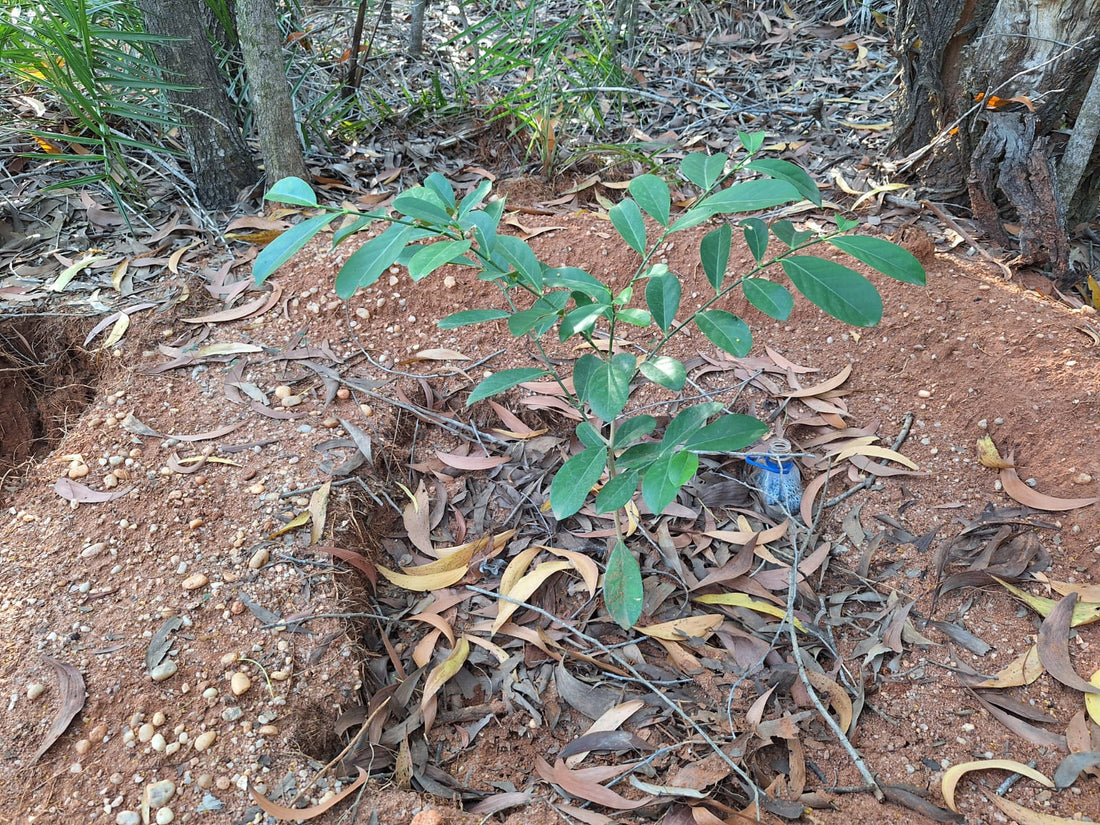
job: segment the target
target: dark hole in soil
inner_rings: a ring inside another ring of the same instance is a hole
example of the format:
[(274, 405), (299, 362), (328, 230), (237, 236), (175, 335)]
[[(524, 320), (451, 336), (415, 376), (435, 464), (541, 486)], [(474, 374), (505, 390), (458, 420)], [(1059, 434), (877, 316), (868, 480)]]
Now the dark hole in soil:
[(23, 316), (0, 320), (0, 499), (1, 506), (16, 488), (20, 471), (28, 462), (45, 454), (61, 437), (95, 396), (93, 363), (87, 352), (77, 343), (76, 332), (63, 319)]

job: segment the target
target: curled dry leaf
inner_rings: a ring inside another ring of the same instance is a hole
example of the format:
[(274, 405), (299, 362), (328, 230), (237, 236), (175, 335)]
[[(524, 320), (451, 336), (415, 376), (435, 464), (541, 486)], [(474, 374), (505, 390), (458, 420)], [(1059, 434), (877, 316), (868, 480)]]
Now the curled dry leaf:
[(824, 692), (827, 696), (831, 706), (837, 714), (841, 730), (850, 734), (854, 716), (854, 710), (851, 700), (842, 686), (826, 675), (810, 669), (806, 669), (807, 678), (811, 685), (817, 690)]
[(1057, 512), (1075, 509), (1093, 505), (1100, 501), (1099, 497), (1089, 498), (1069, 499), (1059, 498), (1040, 493), (1027, 486), (1019, 477), (1011, 466), (1000, 470), (999, 478), (1006, 493), (1016, 501), (1034, 509)]
[[(1100, 694), (1096, 693), (1085, 693), (1085, 705), (1088, 715), (1095, 724), (1100, 725)], [(1100, 689), (1100, 670), (1096, 670), (1090, 679), (1090, 684), (1099, 689)]]
[(83, 707), (85, 702), (85, 684), (81, 675), (75, 667), (55, 660), (49, 657), (43, 656), (43, 660), (57, 672), (61, 704), (38, 749), (31, 760), (31, 764), (36, 763), (67, 729), (72, 720)]
[(961, 763), (950, 767), (944, 774), (942, 778), (941, 789), (945, 802), (952, 811), (958, 811), (955, 801), (955, 789), (962, 776), (971, 771), (991, 769), (1004, 770), (1021, 774), (1037, 781), (1049, 788), (1054, 788), (1054, 782), (1035, 769), (1013, 760), (1003, 759), (995, 759)]
[(839, 461), (856, 456), (868, 456), (893, 461), (915, 470), (919, 469), (917, 464), (902, 454), (888, 448), (869, 444), (867, 445), (856, 445), (845, 448), (835, 456), (835, 460)]
[[(1053, 599), (1032, 595), (1021, 589), (1016, 587), (994, 575), (990, 574), (993, 579), (1043, 617), (1048, 617), (1058, 603)], [(1092, 602), (1078, 602), (1074, 607), (1070, 626), (1075, 627), (1093, 622), (1100, 621), (1100, 603)]]
[(327, 516), (327, 509), (331, 487), (331, 481), (327, 481), (312, 493), (308, 507), (311, 520), (311, 531), (310, 544), (316, 544), (323, 536), (324, 528)]
[(1006, 688), (1027, 685), (1032, 683), (1042, 674), (1044, 669), (1040, 660), (1037, 645), (1032, 645), (1022, 654), (1015, 659), (1008, 665), (989, 678), (977, 683), (973, 687), (986, 688)]
[(415, 592), (426, 592), (445, 588), (457, 583), (466, 575), (469, 566), (460, 566), (453, 569), (447, 569), (432, 573), (407, 574), (394, 571), (379, 565), (378, 570), (387, 580), (401, 588)]
[(638, 800), (629, 800), (614, 791), (567, 768), (561, 759), (557, 759), (553, 768), (540, 758), (536, 758), (535, 765), (537, 773), (544, 780), (558, 785), (569, 794), (602, 806), (619, 810), (632, 810), (651, 803), (653, 797), (648, 797)]
[(717, 629), (726, 618), (720, 614), (700, 614), (647, 626), (635, 626), (636, 630), (650, 637), (671, 641), (684, 641), (695, 638), (706, 638)]
[(796, 390), (784, 396), (788, 398), (807, 398), (823, 394), (839, 387), (850, 377), (852, 370), (851, 364), (844, 367), (837, 375), (823, 382), (808, 388)]
[[(706, 604), (716, 604), (728, 606), (746, 608), (782, 619), (786, 618), (786, 611), (782, 608), (769, 602), (756, 599), (742, 593), (722, 593), (720, 594), (708, 594), (695, 597), (696, 601)], [(800, 631), (805, 632), (805, 626), (798, 618), (794, 618), (794, 626)]]
[(492, 625), (491, 633), (496, 634), (520, 606), (515, 602), (526, 602), (535, 591), (553, 574), (572, 567), (571, 563), (567, 561), (545, 562), (538, 565), (529, 573), (516, 582), (506, 593), (501, 585), (501, 595), (515, 601), (501, 600), (498, 609), (498, 614)]
[(1004, 813), (1020, 825), (1076, 825), (1079, 821), (1033, 811), (1007, 799), (982, 790), (986, 797)]
[(79, 503), (102, 503), (111, 501), (127, 495), (135, 488), (132, 487), (108, 493), (94, 490), (84, 485), (66, 478), (62, 478), (55, 482), (54, 488), (58, 495), (69, 501), (75, 501)]
[[(456, 675), (469, 656), (470, 646), (469, 641), (464, 634), (457, 641), (451, 653), (438, 665), (429, 672), (424, 685), (421, 706), (422, 712), (433, 700), (437, 692), (452, 678)], [(429, 727), (427, 714), (425, 714), (425, 728)]]
[(189, 318), (180, 318), (179, 320), (185, 323), (197, 324), (210, 323), (220, 323), (238, 320), (265, 313), (277, 304), (282, 294), (282, 288), (275, 284), (271, 292), (239, 306)]
[(1074, 669), (1069, 657), (1068, 640), (1073, 612), (1077, 599), (1076, 593), (1072, 593), (1062, 598), (1042, 623), (1039, 629), (1037, 646), (1040, 660), (1047, 671), (1057, 680), (1068, 687), (1092, 695), (1100, 694), (1100, 688), (1083, 679)]
[(362, 768), (358, 768), (359, 775), (356, 780), (339, 793), (316, 806), (305, 808), (292, 808), (272, 802), (249, 785), (249, 791), (257, 805), (268, 814), (278, 820), (301, 822), (316, 818), (356, 792), (367, 780), (370, 775)]
[(1001, 457), (990, 435), (985, 435), (978, 439), (976, 445), (979, 462), (986, 467), (994, 469), (1002, 469), (1011, 468), (1015, 465)]

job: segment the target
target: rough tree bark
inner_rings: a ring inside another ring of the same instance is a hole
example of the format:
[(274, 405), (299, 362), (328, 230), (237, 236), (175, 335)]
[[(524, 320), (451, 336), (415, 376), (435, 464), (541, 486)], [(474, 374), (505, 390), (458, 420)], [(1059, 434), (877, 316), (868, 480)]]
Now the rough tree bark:
[(934, 199), (969, 200), (976, 219), (996, 242), (1008, 244), (1007, 222), (1018, 223), (1022, 261), (1048, 267), (1051, 274), (1062, 279), (1071, 275), (1067, 231), (1094, 215), (1100, 194), (1100, 153), (1096, 153), (1096, 110), (1082, 106), (1089, 95), (1100, 56), (1100, 0), (899, 0), (894, 47), (903, 68), (895, 124), (895, 147), (908, 155), (901, 167), (914, 170)]
[(156, 59), (171, 81), (191, 87), (184, 91), (169, 91), (168, 97), (177, 114), (192, 167), (192, 177), (199, 200), (208, 208), (223, 208), (235, 202), (241, 191), (250, 187), (257, 181), (259, 174), (236, 121), (234, 111), (217, 68), (212, 48), (204, 30), (197, 22), (203, 20), (199, 0), (137, 0), (148, 32), (165, 37), (153, 46)]
[(235, 4), (239, 35), (249, 84), (252, 109), (258, 132), (268, 186), (285, 177), (308, 178), (285, 69), (282, 47), (282, 37), (277, 24), (274, 0), (238, 0)]

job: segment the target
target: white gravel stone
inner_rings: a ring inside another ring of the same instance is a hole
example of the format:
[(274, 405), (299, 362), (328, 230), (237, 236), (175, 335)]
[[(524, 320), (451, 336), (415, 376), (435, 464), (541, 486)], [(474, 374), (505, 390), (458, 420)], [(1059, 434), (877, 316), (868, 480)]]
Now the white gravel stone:
[(32, 683), (27, 686), (26, 694), (28, 699), (32, 700), (36, 699), (44, 693), (45, 689), (45, 685), (41, 683)]
[(205, 586), (209, 581), (207, 576), (202, 573), (195, 573), (184, 579), (180, 586), (185, 590), (196, 590)]
[(175, 783), (170, 780), (162, 780), (147, 785), (144, 792), (144, 802), (151, 808), (159, 808), (164, 806), (171, 800), (175, 793), (176, 789)]
[(158, 810), (155, 816), (155, 822), (159, 825), (167, 825), (174, 820), (174, 811), (169, 807), (163, 807)]
[(140, 825), (140, 816), (136, 811), (124, 810), (117, 813), (115, 821), (116, 825)]
[(198, 736), (195, 740), (194, 745), (194, 749), (199, 752), (207, 750), (214, 742), (216, 738), (216, 731), (206, 731)]
[(237, 671), (231, 676), (231, 691), (236, 696), (241, 696), (251, 688), (251, 681), (247, 674)]
[(177, 672), (178, 666), (174, 660), (168, 659), (155, 667), (150, 673), (151, 678), (155, 682), (165, 681)]

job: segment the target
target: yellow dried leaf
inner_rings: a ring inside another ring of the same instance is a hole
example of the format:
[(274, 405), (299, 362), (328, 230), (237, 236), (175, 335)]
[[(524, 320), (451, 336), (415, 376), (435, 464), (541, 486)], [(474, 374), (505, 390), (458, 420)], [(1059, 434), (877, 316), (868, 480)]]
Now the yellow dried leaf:
[(327, 507), (332, 481), (323, 483), (311, 496), (308, 508), (311, 519), (311, 533), (310, 544), (316, 544), (322, 538), (327, 515)]
[(693, 638), (706, 638), (723, 622), (725, 617), (720, 614), (701, 614), (643, 627), (636, 626), (637, 631), (654, 638), (672, 641), (683, 641)]
[(845, 690), (836, 682), (824, 674), (807, 668), (806, 672), (808, 680), (815, 689), (828, 695), (829, 703), (837, 714), (841, 729), (846, 733), (851, 733), (851, 727), (854, 715), (852, 703)]
[(369, 778), (369, 773), (360, 767), (358, 771), (358, 778), (339, 793), (327, 799), (318, 805), (306, 808), (292, 808), (272, 802), (249, 785), (249, 791), (257, 805), (270, 816), (278, 820), (301, 822), (317, 817), (351, 795), (355, 794), (359, 789)]
[[(1090, 718), (1098, 725), (1100, 725), (1100, 694), (1094, 693), (1085, 693), (1085, 708)], [(1100, 668), (1090, 677), (1090, 683), (1095, 687), (1100, 688)]]
[(599, 576), (599, 569), (593, 559), (583, 553), (552, 547), (544, 547), (550, 552), (570, 562), (581, 575), (583, 579), (591, 597), (595, 597)]
[(267, 536), (267, 540), (273, 539), (299, 527), (304, 525), (310, 521), (311, 516), (308, 510), (302, 512), (297, 515), (289, 522), (281, 528)]
[(888, 448), (872, 445), (853, 445), (839, 452), (835, 457), (838, 462), (857, 455), (879, 458), (896, 462), (915, 470), (919, 469), (917, 464), (902, 454)]
[(460, 669), (465, 662), (469, 654), (470, 646), (469, 639), (464, 635), (459, 638), (452, 651), (445, 660), (430, 671), (424, 685), (421, 708), (425, 707), (435, 695)]
[(1012, 464), (1001, 457), (990, 435), (985, 435), (977, 440), (976, 445), (979, 462), (986, 467), (994, 469), (1002, 469), (1013, 466)]
[(1022, 774), (1039, 782), (1049, 788), (1054, 788), (1054, 782), (1035, 769), (1013, 760), (1003, 759), (993, 759), (961, 763), (950, 767), (943, 775), (941, 789), (946, 804), (953, 811), (958, 811), (954, 797), (957, 784), (961, 777), (966, 773), (977, 770), (998, 769)]
[[(526, 602), (531, 595), (552, 575), (558, 572), (573, 567), (568, 561), (559, 562), (543, 562), (516, 582), (507, 593), (501, 593), (518, 602)], [(520, 606), (514, 602), (501, 599), (498, 609), (498, 614), (491, 627), (491, 635), (496, 633), (502, 627)]]
[(1035, 812), (1005, 798), (995, 795), (991, 795), (983, 790), (985, 795), (1008, 816), (1020, 825), (1077, 825), (1081, 820), (1064, 818), (1050, 814)]
[(1015, 659), (1008, 665), (989, 678), (979, 683), (974, 687), (991, 688), (1006, 688), (1027, 685), (1033, 683), (1045, 671), (1039, 658), (1037, 645), (1032, 645), (1029, 649)]
[(428, 574), (413, 575), (397, 572), (378, 565), (378, 571), (390, 582), (404, 589), (416, 592), (426, 592), (445, 588), (455, 584), (465, 577), (469, 566), (461, 566), (454, 569), (446, 570)]
[[(990, 576), (997, 582), (1043, 617), (1048, 616), (1058, 602), (1052, 599), (1032, 595), (1021, 589), (995, 576)], [(1071, 621), (1071, 627), (1076, 627), (1082, 625), (1100, 621), (1100, 602), (1079, 602), (1075, 603)]]
[[(786, 617), (786, 611), (782, 608), (769, 602), (756, 599), (742, 593), (721, 593), (703, 595), (695, 597), (695, 601), (706, 604), (715, 604), (745, 608), (782, 619)], [(794, 617), (794, 627), (800, 631), (805, 631), (805, 625), (798, 619)]]
[(130, 326), (130, 316), (124, 313), (115, 321), (112, 327), (112, 331), (107, 337), (103, 345), (103, 349), (109, 349), (119, 343)]

